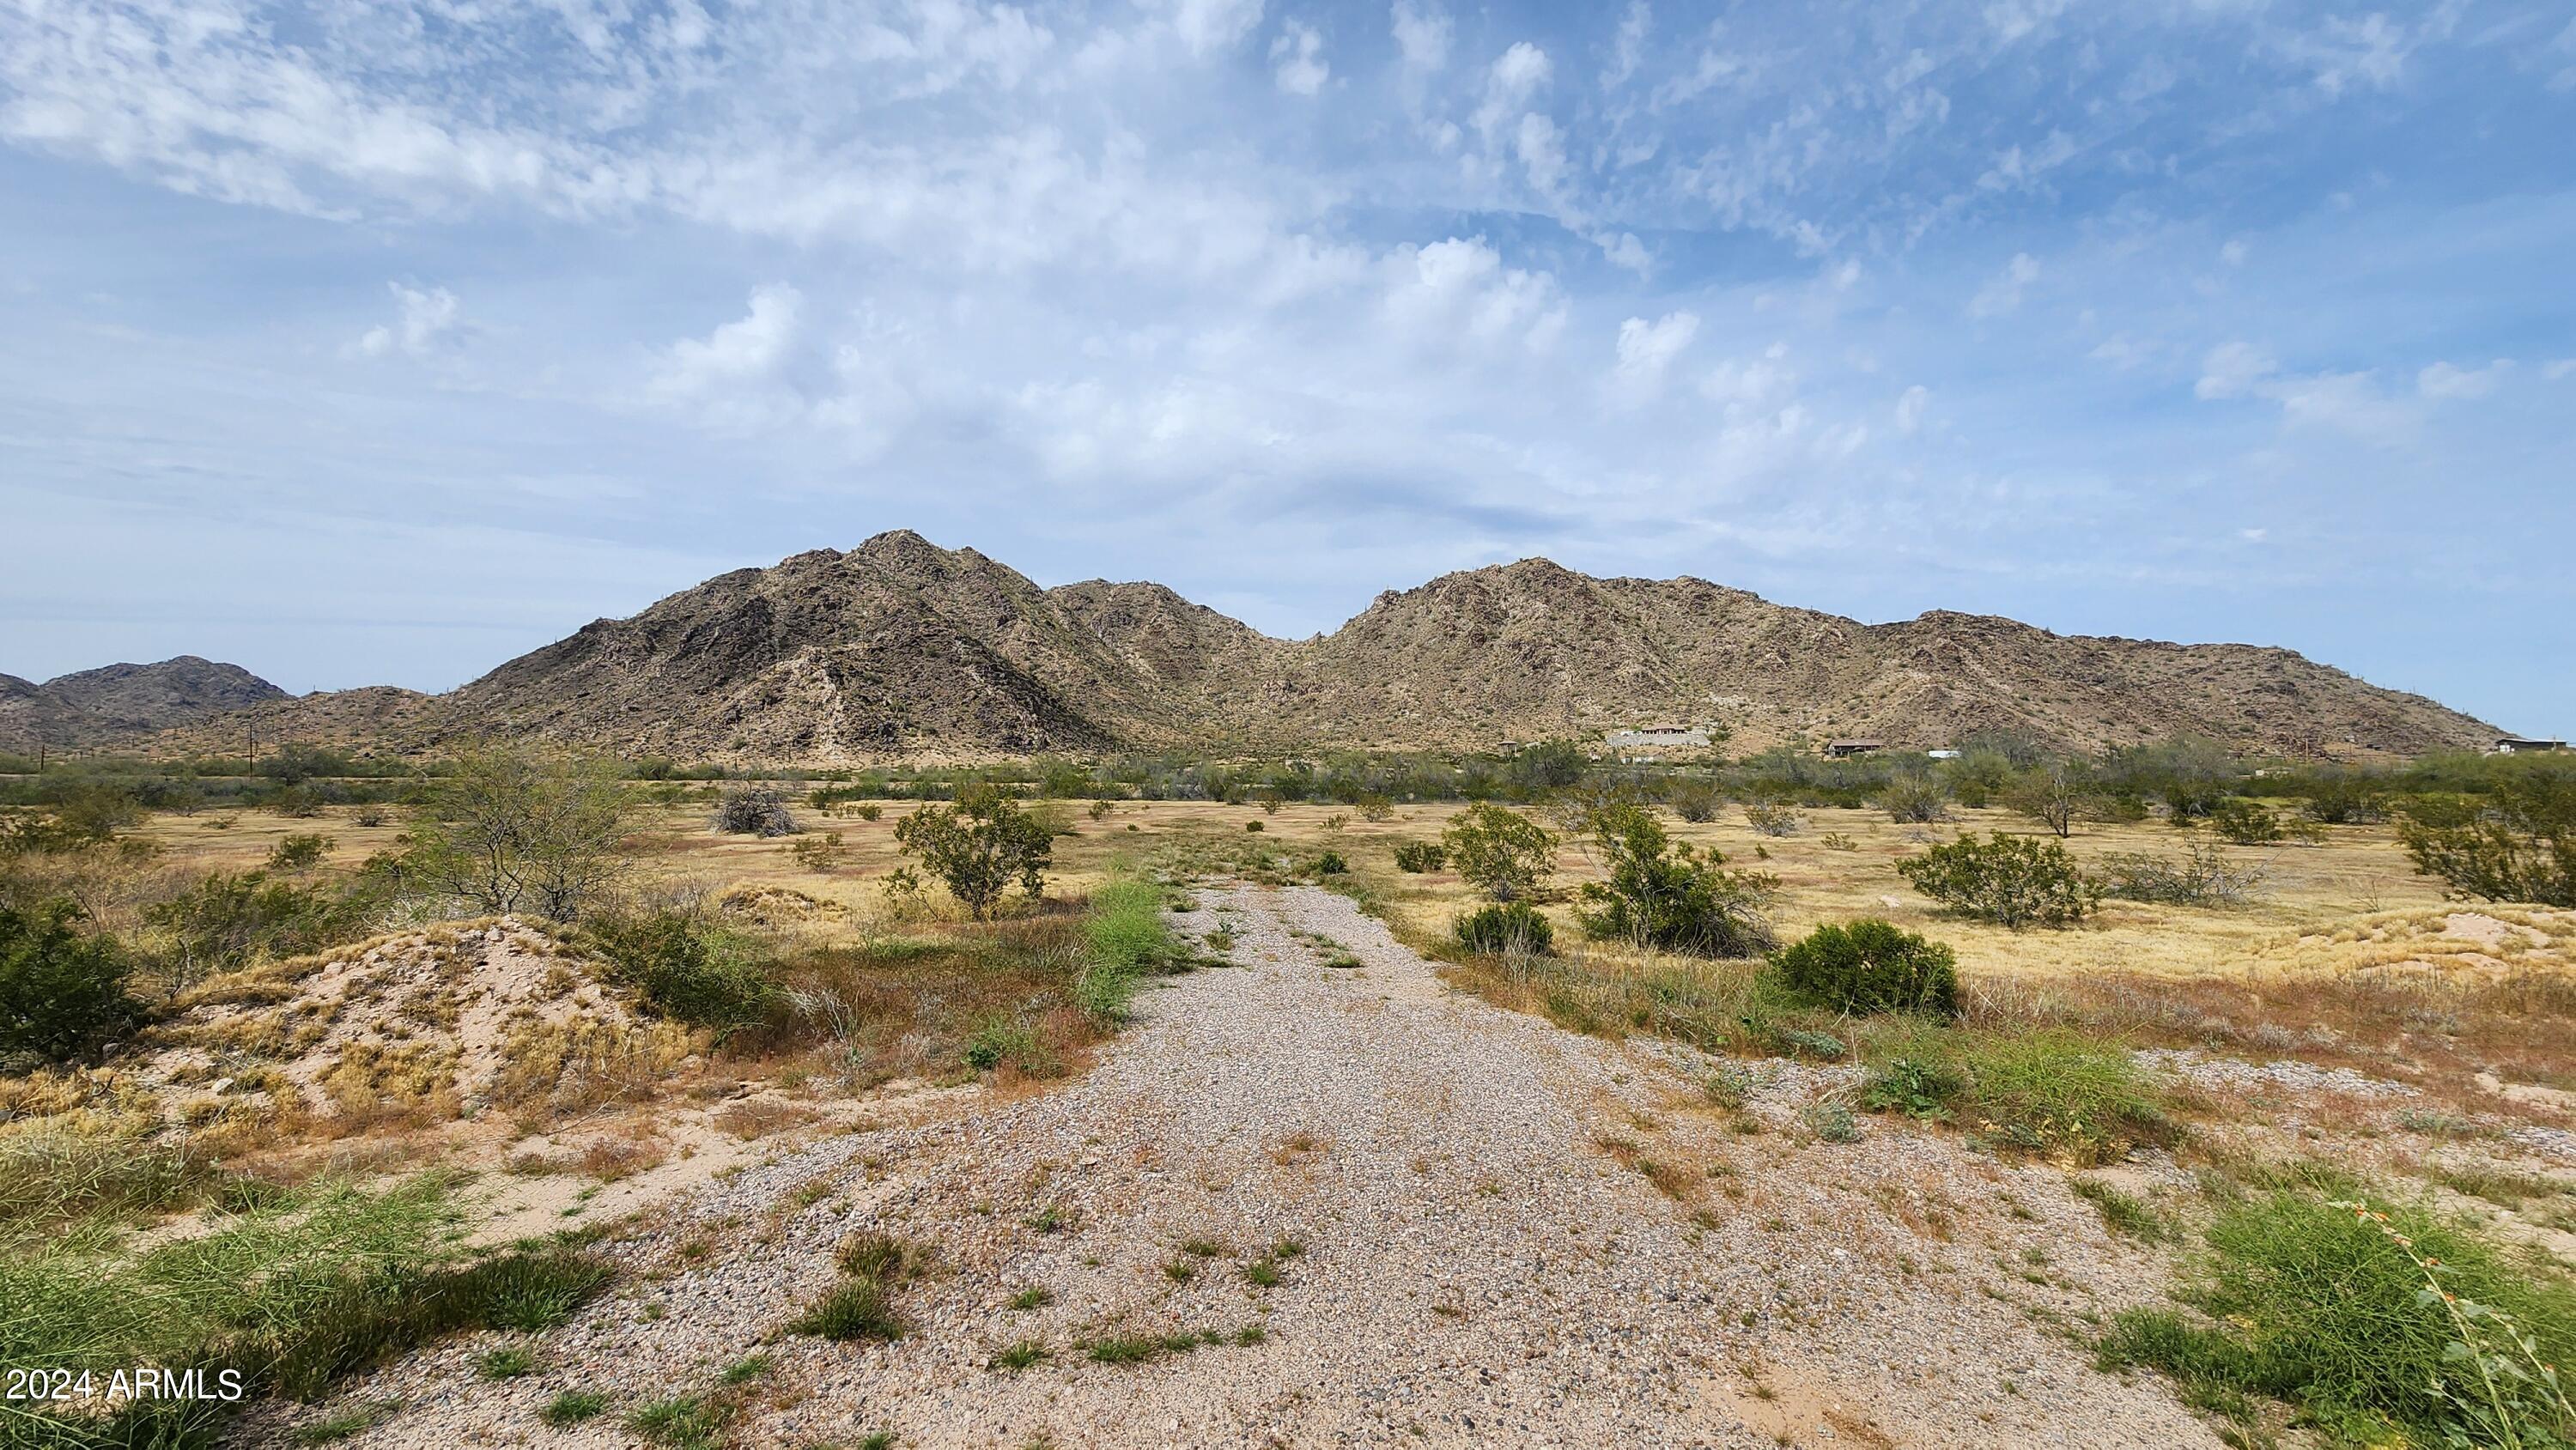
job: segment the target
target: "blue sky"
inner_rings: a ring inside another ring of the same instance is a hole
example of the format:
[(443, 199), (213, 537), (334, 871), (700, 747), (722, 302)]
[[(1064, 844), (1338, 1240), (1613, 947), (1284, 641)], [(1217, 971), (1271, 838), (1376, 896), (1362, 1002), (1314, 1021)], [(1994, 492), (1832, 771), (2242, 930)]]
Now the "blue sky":
[(0, 520), (0, 670), (30, 676), (187, 651), (235, 660), (295, 690), (388, 682), (435, 689), (720, 571), (903, 526), (998, 557), (1041, 581), (1150, 577), (1278, 635), (1330, 629), (1386, 588), (1533, 553), (1599, 574), (1695, 575), (1875, 621), (1943, 608), (2006, 614), (2063, 631), (2281, 644), (2523, 731), (2576, 732), (2576, 18), (2563, 3), (2463, 3), (2370, 10), (2273, 0), (1594, 7), (1173, 0), (1061, 6), (454, 1), (305, 7), (0, 0)]

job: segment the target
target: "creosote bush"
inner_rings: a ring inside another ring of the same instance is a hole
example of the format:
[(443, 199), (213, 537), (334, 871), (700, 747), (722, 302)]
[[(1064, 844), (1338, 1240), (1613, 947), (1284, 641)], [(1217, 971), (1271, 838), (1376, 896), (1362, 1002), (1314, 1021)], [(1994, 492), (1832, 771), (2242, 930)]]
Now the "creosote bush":
[(1446, 866), (1446, 853), (1442, 844), (1431, 842), (1403, 842), (1394, 847), (1393, 859), (1400, 871), (1416, 874), (1437, 872)]
[(2101, 858), (2100, 865), (2105, 874), (2105, 895), (2116, 898), (2171, 905), (2237, 905), (2247, 901), (2266, 875), (2262, 866), (2241, 864), (2217, 848), (2192, 841), (2181, 858), (2145, 853), (2112, 853)]
[(996, 786), (978, 781), (961, 789), (952, 805), (925, 805), (896, 824), (894, 834), (904, 854), (919, 859), (978, 920), (987, 917), (1014, 879), (1027, 899), (1035, 900), (1044, 892), (1043, 870), (1052, 863), (1052, 829)]
[(2428, 801), (2412, 808), (2400, 829), (2400, 839), (2419, 873), (2440, 877), (2453, 895), (2576, 908), (2576, 762), (2544, 758), (2506, 773), (2482, 802), (2454, 807)]
[(1453, 937), (1461, 948), (1472, 953), (1502, 955), (1550, 955), (1553, 950), (1553, 926), (1547, 917), (1525, 901), (1493, 904), (1459, 916), (1453, 924)]
[(0, 1071), (16, 1070), (11, 1060), (60, 1061), (86, 1054), (139, 1021), (141, 1006), (128, 993), (131, 962), (114, 938), (80, 932), (81, 912), (68, 900), (55, 900), (21, 910), (0, 906)]
[(1783, 802), (1754, 801), (1747, 803), (1744, 809), (1748, 825), (1758, 834), (1778, 838), (1794, 835), (1806, 825), (1805, 818), (1792, 806)]
[(1883, 920), (1862, 918), (1847, 925), (1822, 924), (1801, 941), (1772, 953), (1767, 967), (1777, 985), (1795, 1001), (1851, 1015), (1898, 1011), (1953, 1017), (1958, 1011), (1955, 955), (1950, 947), (1904, 931)]
[(1442, 834), (1446, 854), (1464, 880), (1494, 901), (1507, 902), (1527, 897), (1553, 869), (1552, 856), (1557, 840), (1545, 829), (1517, 812), (1489, 802), (1478, 802), (1456, 817)]
[(1585, 930), (1595, 937), (1623, 939), (1634, 945), (1709, 957), (1750, 957), (1768, 950), (1776, 940), (1762, 909), (1778, 885), (1775, 876), (1725, 869), (1723, 855), (1670, 840), (1662, 825), (1646, 809), (1622, 806), (1602, 811), (1595, 821), (1596, 843), (1609, 873), (1607, 882), (1586, 882), (1580, 891), (1586, 906), (1579, 914)]
[(1954, 912), (2016, 928), (2031, 925), (2058, 927), (2070, 926), (2096, 910), (2102, 895), (2102, 884), (2079, 870), (2060, 844), (1994, 832), (1983, 843), (1969, 836), (1897, 863), (1896, 869), (1917, 889)]

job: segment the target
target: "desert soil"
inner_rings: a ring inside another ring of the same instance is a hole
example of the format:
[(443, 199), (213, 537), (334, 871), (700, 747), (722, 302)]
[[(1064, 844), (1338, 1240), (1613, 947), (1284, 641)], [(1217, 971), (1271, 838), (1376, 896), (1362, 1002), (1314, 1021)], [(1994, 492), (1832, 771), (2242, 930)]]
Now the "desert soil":
[[(354, 1384), (333, 1402), (252, 1422), (254, 1441), (367, 1404), (400, 1403), (352, 1446), (638, 1444), (622, 1417), (645, 1400), (712, 1390), (723, 1366), (759, 1351), (771, 1367), (737, 1395), (734, 1443), (806, 1447), (893, 1431), (903, 1446), (1457, 1444), (2197, 1447), (2220, 1442), (2157, 1381), (2099, 1374), (2081, 1342), (2092, 1318), (2157, 1294), (2162, 1272), (2143, 1251), (2112, 1238), (2055, 1169), (1999, 1164), (1943, 1137), (1862, 1118), (1858, 1142), (1828, 1142), (1801, 1128), (1816, 1097), (1850, 1090), (1847, 1074), (1762, 1064), (1745, 1110), (1709, 1106), (1690, 1053), (1582, 1037), (1464, 996), (1344, 898), (1310, 888), (1206, 888), (1174, 924), (1194, 936), (1231, 927), (1230, 967), (1198, 970), (1140, 998), (1137, 1021), (1085, 1076), (1042, 1093), (958, 1095), (956, 1110), (879, 1127), (836, 1126), (658, 1206), (606, 1248), (630, 1267), (624, 1288), (538, 1341), (538, 1373), (487, 1384), (474, 1363), (507, 1336), (453, 1339)], [(834, 1246), (860, 1231), (885, 1231), (931, 1251), (934, 1267), (899, 1293), (911, 1332), (889, 1345), (789, 1336), (783, 1327), (835, 1282)], [(1110, 1337), (1218, 1330), (1224, 1341), (1128, 1365), (1093, 1362), (1084, 1346)], [(536, 1413), (562, 1389), (606, 1390), (616, 1408), (580, 1427), (546, 1428)], [(1052, 1356), (1018, 1371), (993, 1367), (997, 1351), (1034, 1339)], [(1032, 1288), (1051, 1302), (1012, 1308)]]

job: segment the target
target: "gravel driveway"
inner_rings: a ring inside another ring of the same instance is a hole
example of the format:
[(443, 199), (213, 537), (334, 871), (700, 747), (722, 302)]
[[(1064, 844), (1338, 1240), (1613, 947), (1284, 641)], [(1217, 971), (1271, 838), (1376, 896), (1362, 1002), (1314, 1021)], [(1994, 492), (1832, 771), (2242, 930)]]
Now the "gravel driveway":
[[(1824, 1142), (1798, 1129), (1800, 1108), (1837, 1080), (1783, 1063), (1761, 1072), (1746, 1110), (1708, 1106), (1684, 1053), (1586, 1039), (1456, 993), (1345, 898), (1310, 888), (1205, 888), (1174, 924), (1194, 936), (1229, 926), (1231, 967), (1199, 970), (1139, 999), (1139, 1019), (1079, 1081), (1013, 1101), (985, 1095), (930, 1123), (833, 1136), (713, 1185), (621, 1243), (630, 1286), (541, 1341), (539, 1374), (488, 1385), (472, 1369), (494, 1335), (446, 1343), (372, 1377), (312, 1416), (395, 1397), (403, 1407), (349, 1445), (637, 1445), (620, 1417), (642, 1400), (712, 1388), (720, 1368), (757, 1348), (773, 1363), (738, 1395), (732, 1443), (806, 1447), (893, 1431), (903, 1446), (1598, 1445), (2217, 1446), (2158, 1381), (2099, 1375), (2078, 1340), (2086, 1317), (2153, 1297), (2162, 1271), (2143, 1251), (2111, 1238), (2053, 1170), (1999, 1165), (1940, 1138), (1863, 1121), (1860, 1142)], [(911, 1332), (891, 1345), (785, 1337), (781, 1326), (834, 1282), (832, 1247), (855, 1230), (883, 1230), (932, 1250), (936, 1267), (902, 1291)], [(1093, 1362), (1086, 1344), (1199, 1330), (1218, 1341), (1129, 1365)], [(536, 1411), (567, 1387), (610, 1390), (618, 1409), (580, 1427), (547, 1429)], [(1014, 1371), (990, 1363), (1007, 1345), (1036, 1340), (1051, 1356)]]

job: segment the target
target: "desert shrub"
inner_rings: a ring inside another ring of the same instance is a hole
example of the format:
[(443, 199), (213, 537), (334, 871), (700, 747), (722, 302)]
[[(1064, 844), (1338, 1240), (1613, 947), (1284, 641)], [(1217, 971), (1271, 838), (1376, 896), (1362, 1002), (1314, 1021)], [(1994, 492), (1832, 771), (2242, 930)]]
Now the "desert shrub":
[(2062, 839), (2070, 835), (2074, 819), (2086, 808), (2092, 797), (2088, 787), (2068, 764), (2060, 760), (2034, 768), (2013, 781), (2003, 792), (2008, 806)]
[(1489, 802), (1479, 802), (1460, 814), (1443, 832), (1444, 851), (1464, 880), (1494, 901), (1507, 902), (1528, 896), (1553, 869), (1552, 856), (1557, 840), (1547, 830), (1520, 814)]
[(1583, 747), (1566, 740), (1549, 740), (1526, 745), (1514, 754), (1507, 767), (1512, 780), (1529, 791), (1544, 791), (1572, 786), (1582, 779), (1588, 764)]
[(143, 920), (161, 934), (156, 956), (178, 989), (212, 974), (241, 969), (259, 961), (316, 952), (363, 935), (376, 918), (377, 904), (364, 880), (352, 891), (271, 880), (264, 870), (244, 873), (210, 873), (169, 899), (146, 908)]
[(873, 801), (860, 803), (853, 808), (854, 813), (863, 821), (874, 822), (881, 818), (883, 811), (882, 804)]
[(1265, 829), (1264, 824), (1261, 820), (1254, 819), (1246, 822), (1245, 828), (1248, 833), (1260, 833)]
[(2192, 842), (2181, 857), (2144, 853), (2111, 853), (2100, 859), (2105, 895), (2117, 898), (2172, 905), (2233, 905), (2245, 903), (2267, 874), (2261, 866), (2240, 864), (2216, 848)]
[(358, 806), (352, 813), (351, 818), (354, 824), (362, 828), (372, 829), (383, 826), (389, 820), (389, 813), (383, 806), (371, 803)]
[(1287, 798), (1285, 792), (1277, 787), (1264, 787), (1253, 792), (1253, 798), (1265, 815), (1275, 815), (1285, 803)]
[(124, 950), (110, 937), (80, 932), (80, 910), (69, 901), (55, 900), (24, 908), (0, 907), (0, 1070), (9, 1070), (10, 1059), (60, 1061), (83, 1055), (126, 1030), (140, 1018), (140, 1006), (127, 991), (132, 966)]
[(2078, 870), (2061, 845), (1992, 832), (1985, 842), (1967, 836), (1897, 863), (1897, 870), (1919, 891), (1957, 913), (2017, 928), (2027, 925), (2064, 927), (2095, 911), (2101, 896), (2101, 884)]
[(1772, 953), (1767, 969), (1787, 995), (1806, 1004), (1856, 1016), (1892, 1010), (1954, 1016), (1957, 1010), (1957, 979), (1953, 949), (1876, 919), (1862, 919), (1846, 925), (1822, 924), (1802, 940)]
[(314, 868), (333, 849), (332, 839), (319, 833), (294, 833), (283, 837), (265, 862), (268, 870), (298, 873)]
[(482, 749), (461, 754), (438, 780), (412, 830), (416, 841), (406, 865), (420, 880), (486, 914), (531, 911), (560, 922), (571, 922), (611, 895), (628, 866), (624, 848), (631, 802), (618, 765), (604, 758), (542, 755), (506, 749)]
[(1548, 918), (1525, 900), (1489, 905), (1459, 916), (1453, 924), (1453, 937), (1460, 948), (1472, 953), (1503, 955), (1550, 955), (1553, 950), (1553, 927)]
[(1446, 852), (1441, 844), (1433, 842), (1403, 842), (1394, 847), (1394, 862), (1401, 871), (1418, 874), (1440, 871), (1446, 864)]
[(2320, 776), (2307, 787), (2302, 812), (2309, 820), (2322, 824), (2365, 824), (2383, 821), (2388, 817), (2385, 791), (2374, 782), (2360, 776), (2338, 773)]
[(1312, 868), (1318, 876), (1347, 874), (1349, 869), (1347, 862), (1338, 852), (1328, 850), (1318, 854)]
[(1052, 831), (1046, 823), (1022, 808), (999, 787), (978, 781), (961, 789), (952, 805), (924, 805), (896, 824), (894, 835), (903, 853), (919, 859), (978, 920), (987, 916), (1012, 881), (1017, 880), (1025, 897), (1034, 900), (1044, 892), (1043, 869), (1052, 863)]
[(2411, 809), (2400, 829), (2401, 840), (2418, 873), (2440, 877), (2453, 895), (2565, 907), (2576, 906), (2576, 766), (2552, 760), (2506, 774), (2483, 805), (2447, 809), (2430, 800)]
[(1927, 824), (1947, 819), (1950, 794), (1940, 782), (1929, 776), (1908, 776), (1894, 779), (1880, 792), (1878, 803), (1894, 822), (1905, 824)]
[(1744, 809), (1748, 825), (1759, 834), (1777, 838), (1796, 834), (1805, 824), (1805, 818), (1791, 805), (1784, 802), (1748, 802)]
[(1362, 792), (1354, 802), (1364, 820), (1375, 823), (1394, 819), (1395, 809), (1393, 801), (1385, 795), (1377, 792)]
[(295, 784), (279, 789), (267, 798), (266, 805), (274, 814), (291, 819), (311, 819), (321, 816), (328, 801), (326, 794), (317, 786), (306, 784)]
[(1685, 822), (1703, 824), (1715, 820), (1722, 802), (1721, 796), (1712, 784), (1696, 781), (1683, 781), (1672, 785), (1667, 794), (1667, 803), (1678, 817)]
[(1609, 880), (1584, 884), (1581, 894), (1587, 906), (1579, 915), (1586, 932), (1598, 937), (1623, 939), (1640, 946), (1713, 957), (1750, 957), (1769, 949), (1776, 940), (1761, 910), (1777, 887), (1776, 877), (1725, 869), (1723, 854), (1671, 841), (1660, 823), (1647, 811), (1632, 808), (1605, 816), (1596, 828)]
[[(2183, 1380), (2202, 1397), (2257, 1393), (2298, 1404), (2334, 1444), (2404, 1443), (2539, 1447), (2565, 1444), (2576, 1429), (2565, 1398), (2532, 1369), (2576, 1355), (2576, 1292), (2511, 1260), (2469, 1225), (2422, 1208), (2326, 1202), (2305, 1192), (2279, 1191), (2243, 1203), (2223, 1214), (2207, 1233), (2210, 1252), (2178, 1296), (2207, 1320), (2139, 1308), (2119, 1315), (2102, 1347), (2106, 1363), (2154, 1366)], [(2497, 1342), (2505, 1332), (2530, 1339), (2527, 1360), (2518, 1344)]]
[(728, 834), (746, 834), (766, 838), (795, 834), (799, 830), (784, 796), (776, 790), (765, 786), (740, 785), (728, 788), (720, 798), (713, 822), (715, 831)]
[(611, 979), (633, 990), (645, 1008), (670, 1019), (723, 1032), (759, 1022), (779, 997), (765, 958), (748, 939), (716, 922), (710, 913), (690, 902), (664, 902), (643, 907), (596, 913), (585, 929), (586, 944), (609, 966)]
[(2232, 798), (2219, 803), (2209, 814), (2210, 826), (2225, 840), (2238, 845), (2260, 845), (2276, 843), (2284, 838), (2283, 826), (2277, 814), (2267, 807), (2255, 802)]
[(845, 839), (841, 832), (833, 831), (801, 838), (789, 847), (789, 853), (803, 869), (819, 872), (827, 872), (839, 866), (847, 855)]

